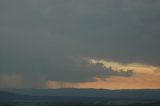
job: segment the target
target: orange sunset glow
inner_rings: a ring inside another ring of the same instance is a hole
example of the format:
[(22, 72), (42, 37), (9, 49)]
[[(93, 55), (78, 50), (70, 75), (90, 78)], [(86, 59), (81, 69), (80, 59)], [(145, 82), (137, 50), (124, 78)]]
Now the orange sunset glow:
[(92, 64), (101, 63), (103, 63), (106, 68), (109, 67), (113, 67), (111, 68), (118, 72), (118, 69), (122, 69), (126, 70), (130, 69), (134, 70), (134, 72), (133, 76), (125, 77), (115, 77), (117, 76), (107, 78), (102, 80), (103, 79), (97, 78), (95, 79), (98, 81), (94, 82), (76, 83), (59, 82), (53, 81), (49, 81), (47, 82), (47, 86), (50, 88), (89, 88), (106, 89), (156, 89), (160, 88), (160, 68), (155, 66), (148, 65), (135, 63), (131, 64), (123, 65), (117, 62), (114, 62), (102, 60), (86, 59)]

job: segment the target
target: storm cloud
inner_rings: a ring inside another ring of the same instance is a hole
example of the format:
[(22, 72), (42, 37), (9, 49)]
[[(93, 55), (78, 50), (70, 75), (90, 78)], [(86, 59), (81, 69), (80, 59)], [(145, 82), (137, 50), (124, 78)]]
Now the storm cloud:
[(123, 0), (119, 1), (113, 0), (51, 0), (1, 0), (0, 5), (0, 74), (8, 75), (19, 74), (28, 79), (39, 79), (69, 82), (81, 82), (94, 81), (96, 77), (102, 78), (113, 76), (129, 76), (133, 74), (133, 72), (129, 70), (127, 72), (122, 70), (117, 72), (113, 71), (112, 68), (104, 68), (102, 64), (90, 64), (79, 57), (83, 57), (101, 59), (107, 59), (113, 61), (117, 61), (123, 64), (132, 63), (141, 63), (160, 66), (160, 34), (160, 16), (159, 12), (160, 8), (160, 1), (156, 0), (153, 1), (149, 0), (141, 0), (137, 1), (129, 0)]

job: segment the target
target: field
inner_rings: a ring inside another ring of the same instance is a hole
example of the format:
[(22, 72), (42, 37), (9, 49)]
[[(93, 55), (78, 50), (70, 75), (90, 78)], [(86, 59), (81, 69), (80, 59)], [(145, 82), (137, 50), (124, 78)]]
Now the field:
[(160, 106), (160, 102), (148, 103), (137, 103), (123, 104), (109, 103), (35, 103), (27, 102), (23, 102), (21, 103), (0, 103), (0, 106)]

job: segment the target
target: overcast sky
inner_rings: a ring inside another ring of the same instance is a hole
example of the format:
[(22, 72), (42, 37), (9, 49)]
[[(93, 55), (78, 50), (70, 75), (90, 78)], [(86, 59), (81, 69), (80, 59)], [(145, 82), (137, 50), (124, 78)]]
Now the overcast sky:
[[(98, 77), (98, 79), (104, 81), (108, 78), (115, 77), (121, 77), (128, 78), (134, 76), (137, 71), (135, 72), (133, 68), (126, 69), (114, 69), (111, 64), (107, 66), (102, 62), (98, 62), (99, 60), (103, 60), (107, 62), (117, 63), (121, 65), (126, 66), (133, 63), (156, 67), (159, 73), (160, 61), (160, 0), (0, 0), (0, 87), (22, 87), (33, 88), (46, 87), (46, 82), (48, 81), (68, 83), (81, 83), (96, 82)], [(93, 59), (98, 61), (94, 63), (89, 60)]]

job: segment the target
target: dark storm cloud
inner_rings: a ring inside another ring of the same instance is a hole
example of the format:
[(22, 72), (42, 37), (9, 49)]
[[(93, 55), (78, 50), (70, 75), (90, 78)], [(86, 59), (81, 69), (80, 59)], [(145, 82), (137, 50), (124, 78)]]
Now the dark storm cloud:
[[(47, 75), (48, 80), (60, 81), (65, 82), (88, 82), (96, 81), (96, 78), (104, 79), (111, 76), (121, 76), (128, 77), (132, 75), (133, 75), (133, 71), (131, 70), (126, 71), (120, 70), (115, 71), (110, 68), (106, 68), (103, 64), (99, 63), (95, 64), (88, 63), (87, 61), (79, 59), (77, 60), (72, 60), (71, 62), (70, 58), (68, 61), (64, 61), (60, 63), (59, 64), (62, 64), (63, 67), (57, 67), (53, 69), (53, 70), (57, 70), (59, 71), (54, 71), (50, 70), (49, 72), (48, 70), (48, 77)], [(55, 66), (58, 66), (58, 64), (57, 65)]]
[(94, 77), (100, 77), (117, 75), (124, 76), (128, 76), (128, 72), (115, 72), (110, 69), (104, 69), (108, 71), (95, 71), (96, 69), (103, 70), (103, 67), (92, 66), (87, 67), (85, 62), (82, 64), (78, 64), (67, 58), (71, 56), (76, 57), (80, 56), (101, 59), (107, 59), (124, 63), (128, 63), (137, 62), (154, 65), (160, 65), (160, 41), (159, 43), (160, 37), (160, 16), (159, 12), (160, 8), (160, 1), (142, 0), (138, 1), (128, 0), (122, 0), (120, 1), (112, 0), (66, 0), (13, 0), (15, 1), (8, 0), (2, 0), (0, 3), (0, 50), (1, 48), (0, 57), (0, 73), (6, 74), (17, 73), (24, 75), (27, 79), (29, 75), (31, 79), (36, 77), (37, 79), (43, 77), (44, 79), (73, 82), (92, 81)]

